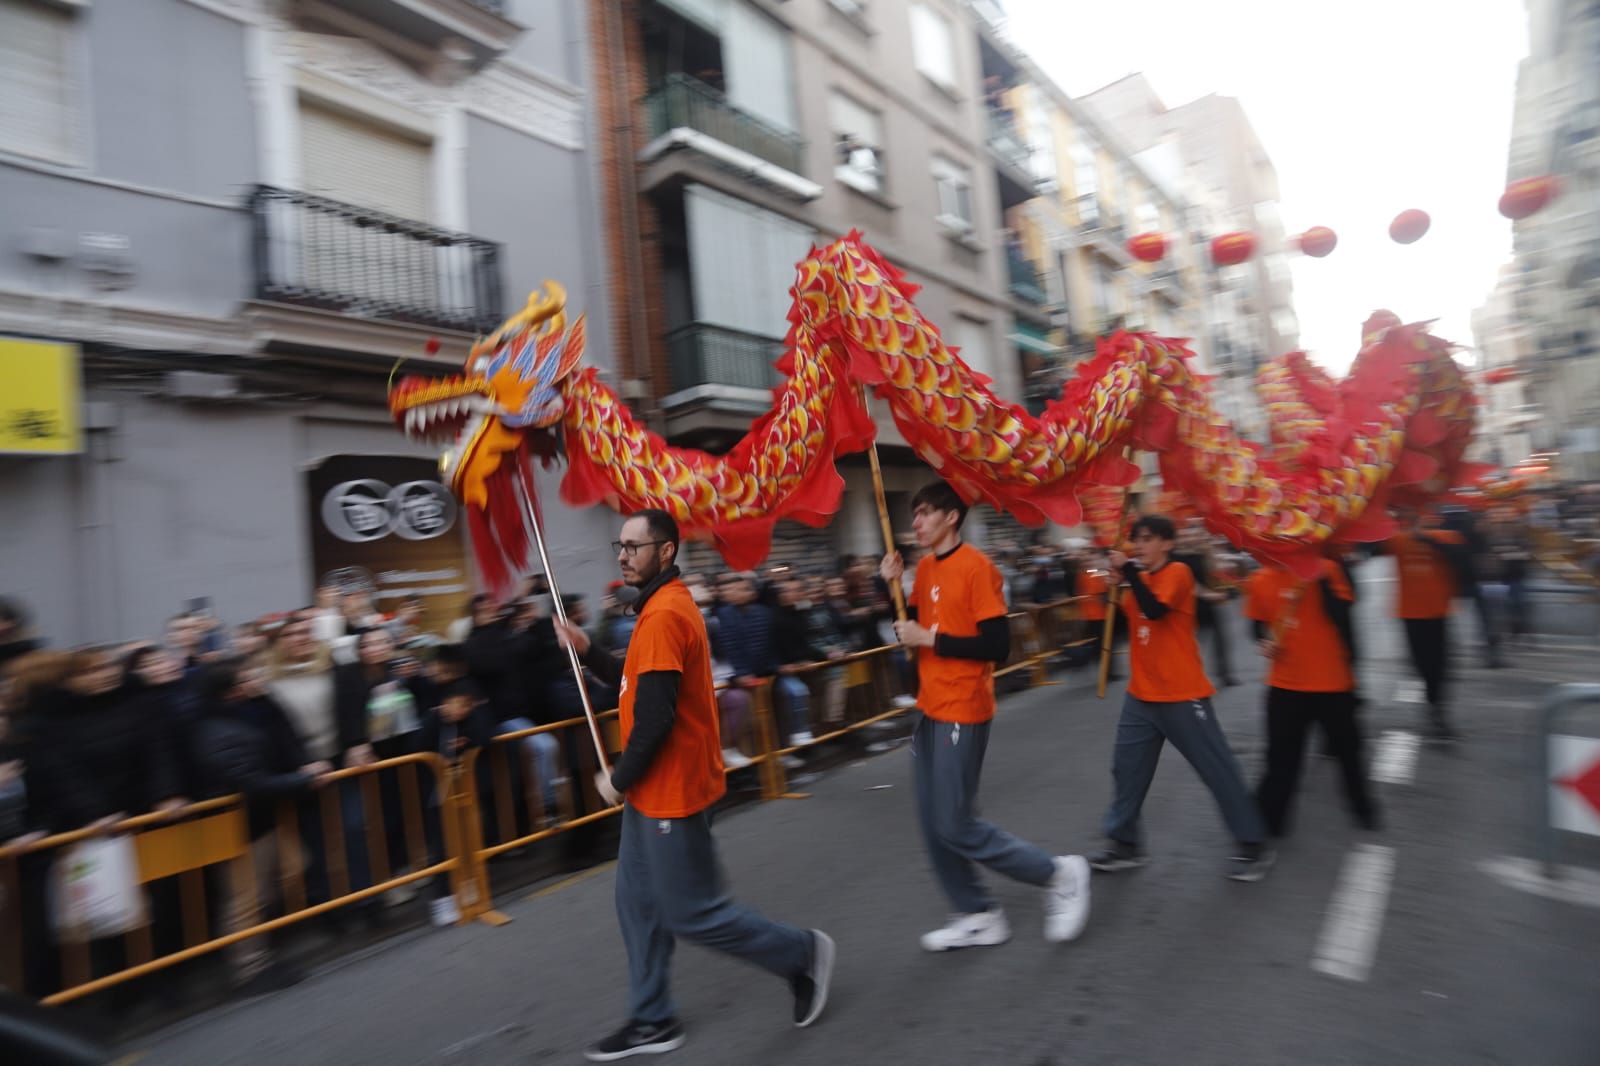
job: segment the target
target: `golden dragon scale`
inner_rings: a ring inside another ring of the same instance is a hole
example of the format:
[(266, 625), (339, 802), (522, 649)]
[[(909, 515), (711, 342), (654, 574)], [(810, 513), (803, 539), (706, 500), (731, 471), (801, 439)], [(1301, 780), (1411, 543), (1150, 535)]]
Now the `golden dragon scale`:
[(1213, 409), (1208, 383), (1182, 341), (1123, 331), (1108, 337), (1040, 417), (999, 399), (912, 303), (917, 288), (853, 232), (811, 253), (798, 265), (781, 373), (771, 407), (724, 456), (672, 446), (646, 428), (592, 368), (579, 370), (584, 341), (583, 318), (567, 327), (562, 290), (554, 284), (475, 348), (463, 375), (441, 381), (407, 377), (390, 390), (391, 411), (412, 436), (451, 439), (443, 471), (465, 506), (481, 571), (491, 587), (503, 587), (528, 563), (527, 508), (538, 513), (530, 457), (567, 460), (561, 496), (574, 507), (603, 503), (625, 514), (654, 506), (673, 515), (688, 536), (713, 539), (731, 567), (751, 567), (766, 556), (774, 524), (783, 517), (822, 526), (837, 512), (844, 491), (836, 460), (872, 445), (875, 429), (864, 402), (866, 389), (880, 397), (913, 451), (970, 502), (987, 502), (1026, 523), (1075, 525), (1085, 516), (1079, 498), (1122, 494), (1139, 472), (1125, 456), (1134, 449), (1156, 452), (1166, 491), (1180, 495), (1213, 529), (1260, 556), (1306, 569), (1327, 542), (1377, 539), (1389, 533), (1386, 505), (1440, 495), (1463, 475), (1462, 455), (1471, 436), (1476, 400), (1448, 345), (1417, 324), (1374, 323), (1347, 379), (1336, 383), (1297, 352), (1268, 364), (1259, 381), (1273, 438), (1267, 447), (1243, 440)]

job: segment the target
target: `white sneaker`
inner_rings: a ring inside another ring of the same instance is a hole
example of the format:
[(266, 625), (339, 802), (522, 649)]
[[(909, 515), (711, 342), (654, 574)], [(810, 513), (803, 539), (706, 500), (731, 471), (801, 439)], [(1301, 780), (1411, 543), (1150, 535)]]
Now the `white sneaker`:
[(731, 771), (741, 769), (750, 765), (751, 760), (741, 752), (735, 749), (728, 749), (724, 748), (722, 754), (725, 769)]
[(793, 754), (781, 756), (780, 761), (782, 765), (786, 770), (799, 770), (804, 768), (805, 764), (805, 760), (798, 756)]
[(974, 946), (995, 946), (1007, 941), (1011, 934), (1009, 924), (1002, 910), (997, 908), (985, 912), (954, 915), (945, 926), (927, 933), (921, 937), (921, 946), (929, 952), (939, 952)]
[(1086, 926), (1090, 909), (1090, 871), (1085, 859), (1080, 855), (1059, 856), (1054, 859), (1055, 872), (1051, 880), (1045, 887), (1045, 919), (1044, 936), (1047, 941), (1060, 943), (1075, 940)]
[(892, 701), (894, 707), (901, 709), (908, 709), (914, 707), (916, 703), (915, 697), (908, 694), (902, 694), (894, 697)]
[(458, 924), (461, 919), (461, 914), (455, 898), (451, 895), (431, 900), (429, 906), (430, 920), (435, 927), (442, 927)]
[(812, 732), (808, 730), (794, 733), (789, 739), (790, 746), (797, 746), (811, 744), (816, 741)]

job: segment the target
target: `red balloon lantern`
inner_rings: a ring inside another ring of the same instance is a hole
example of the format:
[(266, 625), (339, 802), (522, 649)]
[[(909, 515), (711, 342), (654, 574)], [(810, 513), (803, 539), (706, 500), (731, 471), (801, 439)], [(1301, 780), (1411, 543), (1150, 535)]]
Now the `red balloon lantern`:
[(1250, 259), (1255, 252), (1256, 244), (1255, 238), (1252, 233), (1239, 231), (1220, 235), (1211, 241), (1210, 247), (1212, 262), (1218, 266), (1233, 266), (1241, 264)]
[(1167, 250), (1167, 240), (1164, 234), (1153, 232), (1136, 234), (1127, 241), (1127, 249), (1134, 258), (1147, 263), (1154, 263), (1164, 258)]
[(1303, 232), (1297, 239), (1298, 248), (1303, 254), (1315, 258), (1325, 257), (1333, 251), (1337, 244), (1337, 234), (1329, 228), (1322, 226), (1314, 226)]
[(1541, 210), (1551, 202), (1560, 192), (1560, 181), (1552, 176), (1541, 176), (1519, 180), (1509, 184), (1500, 198), (1498, 204), (1499, 214), (1514, 221), (1527, 218)]
[(1516, 379), (1519, 375), (1519, 369), (1512, 365), (1503, 365), (1487, 369), (1481, 377), (1485, 384), (1495, 385)]
[(1391, 223), (1389, 230), (1390, 237), (1397, 243), (1407, 245), (1417, 241), (1427, 233), (1431, 223), (1430, 215), (1419, 209), (1408, 209), (1398, 214)]

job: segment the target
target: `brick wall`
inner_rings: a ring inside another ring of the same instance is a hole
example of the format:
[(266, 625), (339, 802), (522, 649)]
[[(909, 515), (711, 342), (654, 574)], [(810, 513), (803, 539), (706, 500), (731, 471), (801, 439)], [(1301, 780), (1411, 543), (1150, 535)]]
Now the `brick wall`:
[[(649, 197), (637, 195), (636, 157), (651, 137), (643, 104), (647, 91), (640, 3), (635, 0), (590, 0), (593, 86), (601, 213), (607, 259), (607, 276), (612, 292), (613, 333), (619, 346), (616, 363), (619, 377), (645, 379), (651, 395), (636, 413), (647, 419), (670, 389), (658, 213)], [(636, 244), (629, 236), (630, 207), (638, 232)], [(622, 80), (626, 104), (619, 104), (618, 79)]]

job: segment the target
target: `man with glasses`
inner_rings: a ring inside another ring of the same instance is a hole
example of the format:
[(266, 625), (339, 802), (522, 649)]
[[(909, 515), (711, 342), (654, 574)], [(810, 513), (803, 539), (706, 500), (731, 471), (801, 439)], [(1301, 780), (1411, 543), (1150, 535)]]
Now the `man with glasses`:
[(625, 803), (616, 876), (616, 907), (629, 962), (629, 1021), (584, 1052), (591, 1062), (673, 1051), (686, 1039), (667, 985), (675, 938), (682, 937), (746, 960), (787, 980), (794, 995), (794, 1024), (804, 1028), (816, 1020), (825, 1006), (834, 960), (834, 943), (826, 934), (777, 923), (735, 903), (727, 893), (710, 830), (709, 808), (726, 792), (709, 644), (703, 618), (676, 565), (680, 531), (665, 511), (649, 509), (630, 516), (614, 544), (623, 581), (640, 591), (634, 608), (639, 618), (624, 663), (594, 652), (583, 630), (557, 622), (558, 634), (602, 680), (619, 684), (619, 723), (625, 746), (610, 775), (598, 773), (595, 785), (608, 801)]

